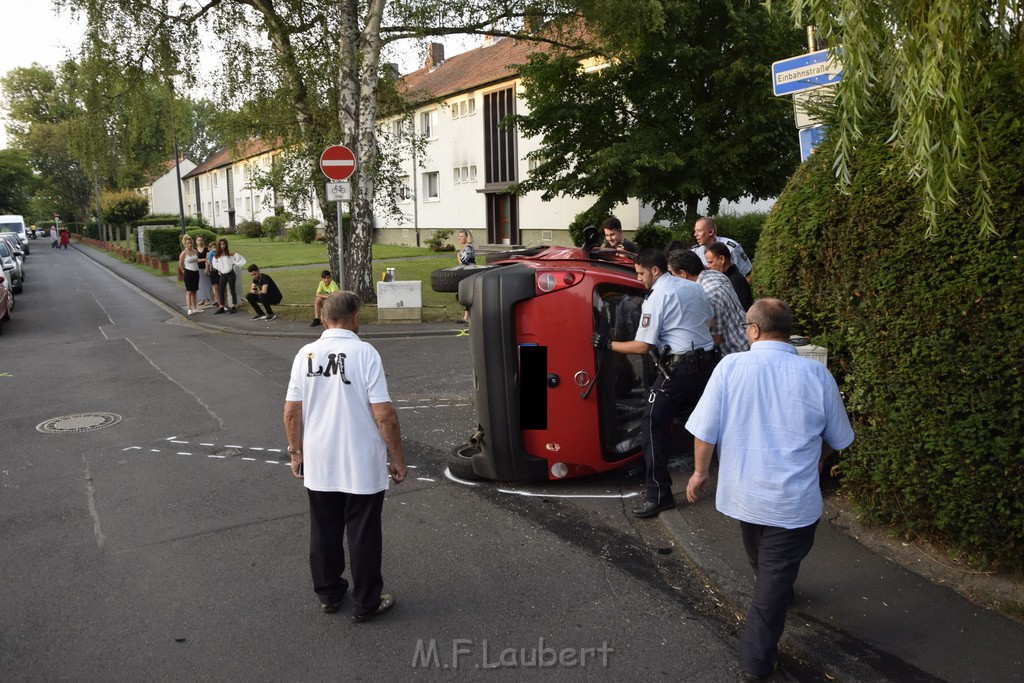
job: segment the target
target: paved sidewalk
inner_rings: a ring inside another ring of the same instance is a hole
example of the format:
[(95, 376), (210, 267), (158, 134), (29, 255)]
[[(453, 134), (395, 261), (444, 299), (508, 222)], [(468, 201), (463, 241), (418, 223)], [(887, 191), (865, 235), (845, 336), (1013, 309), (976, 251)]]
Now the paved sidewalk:
[[(826, 504), (826, 511), (817, 531), (815, 545), (802, 567), (782, 644), (792, 655), (810, 662), (837, 681), (1024, 681), (1024, 626), (971, 603), (950, 588), (938, 585), (871, 551), (832, 522), (839, 515)], [(661, 514), (658, 518), (690, 562), (706, 577), (707, 589), (742, 621), (751, 597), (753, 577), (742, 546), (738, 523), (717, 512), (714, 503), (714, 479), (708, 482), (707, 491), (694, 506), (684, 502), (687, 473), (675, 472), (677, 509)], [(73, 247), (196, 324), (209, 329), (241, 334), (317, 338), (323, 328), (310, 328), (307, 321), (251, 321), (247, 313), (214, 316), (212, 308), (199, 315), (186, 316), (183, 309), (184, 292), (171, 278), (157, 277), (99, 251), (73, 242)], [(419, 336), (452, 336), (466, 333), (459, 324), (426, 323), (422, 324), (372, 324), (361, 326), (360, 336), (366, 339)]]

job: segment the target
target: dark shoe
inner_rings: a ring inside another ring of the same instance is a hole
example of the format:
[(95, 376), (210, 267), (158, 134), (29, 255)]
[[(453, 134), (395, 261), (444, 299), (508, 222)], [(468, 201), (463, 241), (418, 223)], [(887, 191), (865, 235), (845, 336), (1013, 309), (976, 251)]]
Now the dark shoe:
[(641, 518), (648, 518), (658, 515), (660, 512), (676, 508), (676, 503), (672, 497), (660, 503), (647, 502), (641, 507), (633, 509), (634, 516)]
[(394, 606), (396, 601), (393, 594), (382, 594), (379, 605), (376, 611), (361, 615), (355, 613), (352, 617), (353, 623), (362, 623), (386, 612)]
[(228, 312), (231, 314), (233, 314), (237, 313), (237, 311), (235, 307), (231, 307)]
[(327, 614), (333, 614), (339, 611), (341, 606), (341, 601), (330, 603), (321, 603), (320, 608), (322, 613)]
[(266, 319), (267, 316), (263, 315), (255, 315), (251, 317), (252, 322), (253, 321)]
[(310, 324), (310, 327), (316, 327), (321, 325), (321, 322), (319, 318), (314, 318)]
[(219, 309), (213, 314), (222, 314), (226, 312), (226, 310), (222, 307), (221, 308), (217, 308)]
[(266, 316), (266, 320), (269, 321), (275, 320), (277, 318), (276, 314), (270, 314)]

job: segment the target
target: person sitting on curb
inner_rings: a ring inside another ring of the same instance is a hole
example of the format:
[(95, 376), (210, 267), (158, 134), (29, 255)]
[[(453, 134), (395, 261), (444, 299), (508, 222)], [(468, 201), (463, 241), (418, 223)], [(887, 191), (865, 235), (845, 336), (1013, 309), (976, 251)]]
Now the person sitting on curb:
[[(257, 264), (250, 264), (247, 270), (252, 275), (252, 284), (250, 292), (246, 295), (246, 299), (255, 312), (251, 320), (273, 320), (277, 317), (272, 310), (272, 306), (281, 303), (282, 295), (278, 287), (271, 277), (260, 272)], [(264, 306), (266, 310), (265, 315), (260, 305)]]
[(321, 325), (320, 314), (320, 310), (323, 303), (331, 294), (340, 290), (339, 285), (332, 280), (332, 276), (330, 271), (325, 269), (321, 273), (321, 281), (318, 285), (315, 295), (314, 304), (314, 318), (309, 326), (314, 327)]

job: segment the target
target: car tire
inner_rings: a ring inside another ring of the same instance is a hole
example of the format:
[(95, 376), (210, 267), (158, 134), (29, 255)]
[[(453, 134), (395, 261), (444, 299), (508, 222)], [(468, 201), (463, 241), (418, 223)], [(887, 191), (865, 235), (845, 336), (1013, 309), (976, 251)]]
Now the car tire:
[(518, 256), (531, 256), (535, 255), (541, 251), (543, 247), (536, 247), (517, 250), (498, 252), (491, 252), (486, 254), (486, 262), (489, 264), (498, 261), (504, 260)]
[(457, 293), (459, 288), (459, 283), (465, 279), (480, 272), (484, 269), (479, 266), (472, 265), (468, 266), (461, 266), (434, 270), (431, 274), (431, 287), (435, 292), (444, 293)]
[(477, 481), (483, 479), (474, 472), (472, 464), (472, 455), (480, 451), (469, 444), (464, 444), (455, 448), (449, 453), (448, 460), (448, 470), (455, 478), (472, 481)]
[(21, 294), (23, 291), (23, 281), (20, 281), (18, 285), (15, 287), (13, 287), (11, 291), (16, 294)]

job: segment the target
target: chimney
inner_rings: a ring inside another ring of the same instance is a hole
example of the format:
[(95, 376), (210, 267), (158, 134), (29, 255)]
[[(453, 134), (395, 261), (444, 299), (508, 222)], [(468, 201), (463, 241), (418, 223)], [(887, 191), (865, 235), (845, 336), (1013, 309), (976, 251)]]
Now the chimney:
[(384, 71), (385, 77), (389, 80), (398, 82), (401, 78), (400, 67), (397, 63), (389, 62), (384, 64)]
[(444, 45), (439, 43), (430, 43), (428, 54), (424, 67), (432, 69), (440, 65), (445, 61), (444, 49)]

